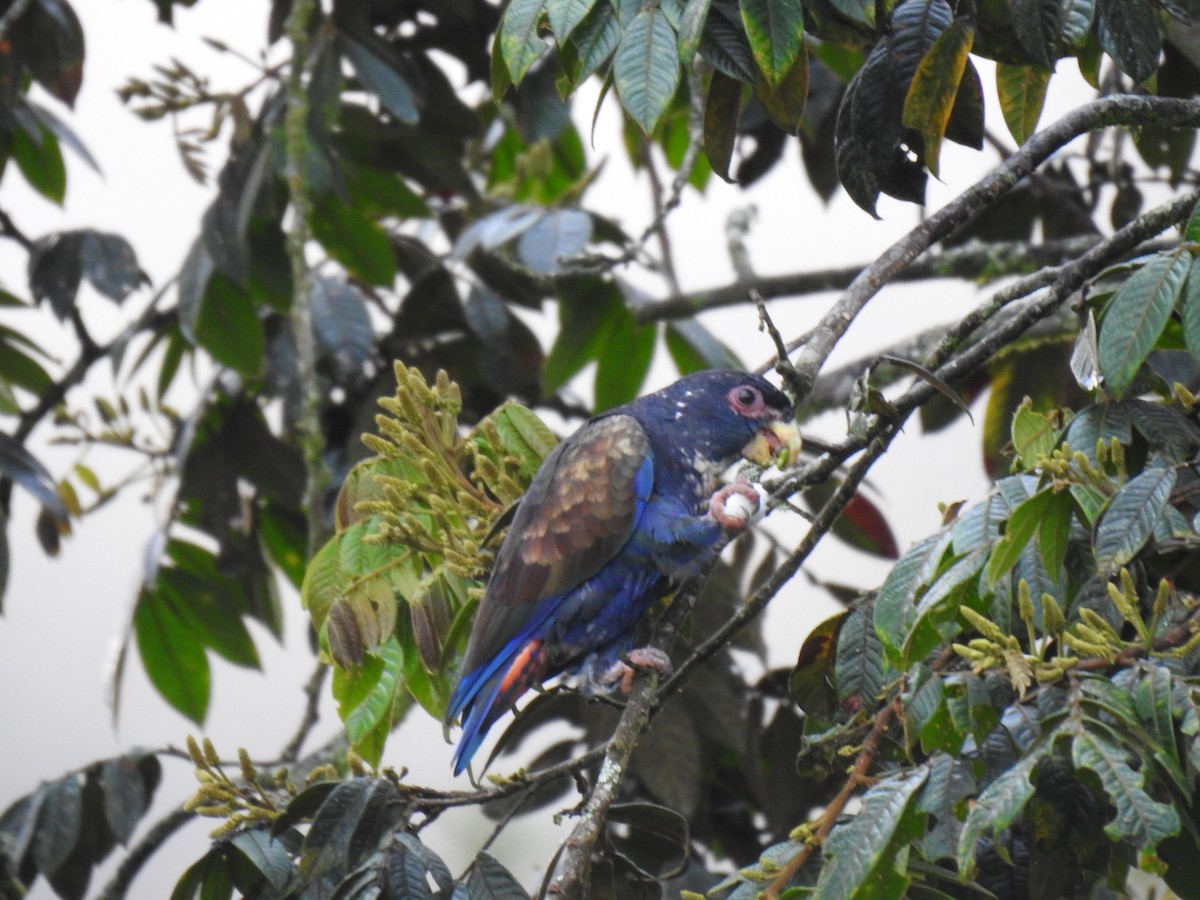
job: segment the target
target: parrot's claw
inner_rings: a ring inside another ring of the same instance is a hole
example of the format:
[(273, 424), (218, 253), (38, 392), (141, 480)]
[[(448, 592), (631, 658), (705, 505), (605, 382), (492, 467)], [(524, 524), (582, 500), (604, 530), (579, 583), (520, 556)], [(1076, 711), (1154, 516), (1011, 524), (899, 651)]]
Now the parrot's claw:
[(713, 494), (709, 504), (709, 510), (712, 517), (723, 528), (731, 530), (739, 530), (745, 527), (751, 516), (759, 509), (760, 497), (757, 491), (746, 481), (737, 481), (721, 488)]
[(622, 694), (628, 695), (632, 690), (634, 680), (638, 672), (648, 670), (656, 671), (665, 677), (670, 675), (673, 669), (669, 656), (663, 651), (653, 647), (634, 648), (623, 655), (601, 675), (600, 682), (606, 686), (618, 687)]

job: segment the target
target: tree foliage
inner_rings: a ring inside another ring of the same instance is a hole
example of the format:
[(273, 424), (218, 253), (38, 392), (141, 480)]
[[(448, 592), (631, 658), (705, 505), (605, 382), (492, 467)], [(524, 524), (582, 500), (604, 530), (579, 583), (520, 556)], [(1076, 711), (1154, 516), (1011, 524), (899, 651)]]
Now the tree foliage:
[[(212, 842), (179, 878), (172, 897), (524, 897), (526, 889), (485, 849), (455, 875), (422, 830), (450, 807), (477, 806), (507, 827), (563, 809), (576, 821), (573, 837), (545, 860), (544, 892), (565, 896), (892, 897), (913, 896), (1081, 897), (1140, 868), (1185, 895), (1197, 877), (1200, 680), (1197, 459), (1200, 448), (1200, 224), (1194, 146), (1200, 119), (1200, 52), (1190, 4), (1124, 0), (480, 0), (273, 0), (264, 33), (283, 52), (240, 90), (222, 93), (180, 59), (131, 75), (119, 93), (135, 116), (173, 123), (182, 171), (212, 188), (212, 200), (173, 283), (152, 287), (125, 237), (96, 228), (27, 235), (16, 210), (0, 210), (0, 233), (27, 254), (27, 283), (0, 292), (0, 589), (10, 564), (7, 535), (13, 488), (37, 501), (36, 538), (55, 555), (77, 520), (135, 485), (150, 485), (168, 511), (150, 546), (120, 660), (133, 648), (162, 700), (201, 726), (211, 704), (211, 656), (259, 667), (252, 619), (277, 637), (300, 595), (346, 736), (301, 758), (310, 718), (268, 766), (188, 740), (200, 786), (179, 812), (139, 830), (169, 748), (93, 762), (26, 794), (0, 816), (0, 895), (17, 895), (40, 877), (62, 898), (85, 897), (94, 866), (119, 843), (133, 845), (103, 895), (118, 898), (168, 834), (194, 814), (218, 819)], [(528, 703), (496, 743), (491, 767), (525, 766), (460, 792), (427, 789), (386, 766), (388, 737), (406, 716), (442, 716), (498, 532), (555, 437), (539, 413), (571, 421), (635, 398), (662, 349), (680, 372), (741, 363), (698, 314), (717, 305), (747, 304), (747, 327), (770, 322), (768, 300), (833, 289), (841, 292), (812, 331), (777, 337), (775, 368), (818, 438), (805, 456), (766, 476), (778, 517), (804, 512), (800, 537), (749, 532), (658, 617), (655, 639), (681, 662), (668, 682), (642, 678), (621, 709), (557, 685)], [(757, 278), (730, 223), (736, 284), (683, 294), (667, 227), (684, 191), (705, 191), (713, 174), (746, 187), (771, 173), (795, 138), (812, 188), (826, 201), (841, 190), (873, 217), (881, 195), (923, 204), (929, 174), (954, 183), (942, 145), (1000, 149), (994, 170), (861, 267)], [(64, 151), (96, 165), (68, 122), (85, 70), (84, 30), (68, 0), (0, 2), (0, 163), (52, 204), (68, 191)], [(992, 492), (979, 504), (946, 507), (943, 528), (902, 552), (862, 481), (915, 413), (928, 433), (969, 414), (975, 405)], [(757, 617), (828, 534), (894, 564), (880, 585), (820, 584), (846, 607), (797, 645), (795, 666), (749, 676), (766, 657)], [(989, 284), (990, 297), (961, 319), (837, 370), (825, 363), (861, 311), (888, 282), (938, 277)], [(626, 117), (623, 152), (650, 176), (656, 219), (640, 235), (589, 207), (597, 169), (571, 98), (591, 78)], [(1097, 96), (1056, 123), (1041, 121), (1048, 85), (1075, 66)], [(38, 344), (15, 314), (43, 308), (75, 349), (69, 359)], [(120, 303), (126, 326), (99, 343), (87, 324), (92, 303)], [(75, 389), (109, 362), (129, 387), (85, 403)], [(41, 438), (77, 446), (79, 463), (54, 473), (37, 456)], [(134, 463), (126, 474), (88, 462), (96, 447), (120, 447)], [(553, 307), (559, 327), (545, 350), (526, 320)], [(573, 725), (531, 760), (527, 740), (564, 721)], [(662, 278), (659, 296), (632, 288), (628, 271)], [(580, 401), (573, 379), (594, 372), (593, 402)], [(172, 21), (175, 0), (154, 0), (160, 19)]]

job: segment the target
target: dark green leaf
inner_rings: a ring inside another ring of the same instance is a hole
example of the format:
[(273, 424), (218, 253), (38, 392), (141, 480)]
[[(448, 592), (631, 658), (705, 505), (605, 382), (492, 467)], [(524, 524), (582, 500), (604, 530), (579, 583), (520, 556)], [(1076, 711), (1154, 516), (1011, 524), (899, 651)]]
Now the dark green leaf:
[(374, 334), (364, 298), (358, 290), (347, 282), (326, 278), (316, 278), (311, 285), (312, 321), (319, 356), (330, 365), (338, 380), (345, 380), (360, 373), (374, 346)]
[(621, 28), (611, 2), (598, 2), (584, 21), (575, 30), (571, 38), (571, 44), (574, 48), (578, 59), (577, 79), (582, 80), (597, 70), (615, 51), (620, 41)]
[(529, 896), (510, 872), (486, 852), (481, 852), (475, 859), (466, 880), (467, 893), (470, 900), (529, 900)]
[(687, 859), (690, 839), (688, 821), (679, 813), (672, 809), (651, 803), (634, 802), (618, 804), (611, 807), (607, 818), (609, 823), (624, 826), (621, 833), (610, 833), (610, 838), (616, 850), (632, 862), (642, 871), (653, 877), (664, 877), (680, 870)]
[(1043, 744), (1024, 755), (987, 786), (970, 809), (960, 835), (958, 845), (958, 869), (963, 877), (972, 877), (976, 864), (975, 855), (981, 836), (987, 833), (998, 835), (1015, 821), (1036, 791), (1029, 777), (1045, 754), (1047, 745)]
[(196, 343), (207, 350), (217, 362), (226, 365), (247, 376), (254, 376), (261, 372), (265, 355), (265, 335), (262, 324), (252, 300), (245, 290), (218, 271), (209, 280), (194, 331)]
[(401, 121), (411, 124), (417, 123), (420, 118), (416, 95), (410, 85), (390, 61), (365, 44), (360, 42), (344, 32), (337, 34), (340, 49), (350, 61), (363, 85), (378, 97), (383, 106)]
[(552, 30), (560, 43), (566, 41), (575, 29), (585, 18), (596, 4), (598, 0), (550, 0), (547, 4), (547, 12)]
[(626, 112), (647, 134), (651, 133), (673, 98), (680, 79), (680, 66), (674, 31), (660, 8), (652, 6), (641, 9), (624, 28), (613, 64), (614, 83)]
[(156, 756), (148, 754), (132, 754), (103, 762), (97, 779), (103, 791), (103, 802), (105, 818), (116, 840), (122, 844), (127, 844), (140, 820), (147, 810), (161, 776), (161, 766)]
[(1115, 818), (1105, 825), (1105, 833), (1114, 840), (1128, 839), (1144, 853), (1152, 853), (1159, 842), (1177, 833), (1181, 824), (1178, 812), (1172, 805), (1156, 801), (1145, 792), (1145, 771), (1130, 768), (1131, 753), (1113, 744), (1097, 730), (1080, 727), (1073, 735), (1071, 746), (1072, 759), (1077, 768), (1086, 768), (1094, 771), (1117, 810)]
[(1011, 17), (1012, 26), (1023, 48), (1033, 61), (1044, 69), (1053, 70), (1057, 51), (1057, 44), (1063, 25), (1064, 10), (1061, 0), (1012, 0)]
[(638, 325), (627, 308), (620, 317), (599, 354), (595, 383), (595, 411), (600, 412), (626, 403), (636, 398), (649, 370), (657, 340), (657, 325)]
[(1182, 324), (1185, 342), (1188, 349), (1195, 358), (1200, 359), (1200, 259), (1194, 259), (1190, 267), (1187, 281), (1180, 299)]
[(1159, 338), (1183, 289), (1192, 264), (1191, 253), (1180, 252), (1156, 257), (1139, 269), (1124, 282), (1110, 301), (1101, 322), (1098, 343), (1100, 368), (1108, 391), (1117, 396), (1123, 394), (1133, 382), (1144, 360)]
[(40, 194), (54, 203), (61, 204), (65, 196), (66, 184), (66, 170), (58, 140), (52, 132), (38, 121), (29, 125), (37, 130), (36, 135), (27, 132), (22, 121), (11, 133), (11, 153), (26, 181)]
[(46, 786), (41, 789), (40, 808), (36, 829), (32, 842), (32, 855), (39, 871), (48, 875), (56, 873), (71, 857), (85, 827), (84, 818), (84, 777), (78, 773), (73, 773)]
[(741, 369), (745, 367), (731, 349), (695, 319), (681, 319), (668, 323), (665, 333), (666, 346), (681, 375), (710, 368), (726, 368)]
[(60, 522), (66, 523), (69, 519), (68, 511), (57, 491), (57, 485), (53, 477), (37, 459), (17, 440), (4, 432), (0, 432), (0, 473), (25, 489)]
[(915, 807), (912, 799), (928, 777), (928, 767), (923, 765), (899, 775), (874, 783), (863, 796), (861, 811), (832, 830), (823, 847), (825, 858), (814, 896), (818, 900), (831, 900), (856, 896), (858, 886), (889, 879), (895, 853), (924, 832), (925, 814)]
[(330, 196), (316, 201), (310, 223), (313, 234), (326, 250), (353, 275), (371, 284), (390, 286), (397, 275), (397, 264), (388, 233), (380, 224), (362, 215), (358, 211)]
[(883, 648), (873, 622), (874, 606), (866, 602), (851, 611), (838, 632), (834, 662), (834, 677), (838, 699), (844, 703), (849, 700), (869, 709), (882, 690), (891, 671), (883, 654)]
[(277, 890), (281, 890), (287, 886), (293, 871), (291, 856), (284, 844), (265, 831), (257, 829), (238, 833), (230, 841), (231, 846), (237, 849), (247, 861), (257, 869), (271, 886)]
[(1123, 486), (1110, 502), (1096, 529), (1095, 542), (1096, 565), (1101, 572), (1114, 573), (1133, 558), (1154, 532), (1157, 521), (1165, 509), (1176, 480), (1176, 472), (1170, 468), (1149, 468)]
[(499, 31), (498, 41), (513, 84), (519, 85), (531, 67), (548, 49), (547, 43), (538, 34), (539, 21), (544, 13), (547, 0), (513, 0), (506, 9)]
[(165, 594), (157, 591), (142, 591), (134, 613), (133, 626), (140, 655), (150, 681), (171, 706), (197, 724), (203, 723), (210, 697), (210, 670), (203, 643)]
[(1157, 69), (1161, 45), (1161, 38), (1156, 10), (1153, 5), (1145, 0), (1096, 0), (1096, 31), (1101, 47), (1136, 84), (1146, 81)]
[(890, 653), (898, 658), (916, 620), (915, 598), (918, 591), (932, 575), (950, 540), (950, 532), (945, 532), (927, 538), (906, 551), (892, 568), (879, 590), (874, 610), (874, 622), (876, 633)]

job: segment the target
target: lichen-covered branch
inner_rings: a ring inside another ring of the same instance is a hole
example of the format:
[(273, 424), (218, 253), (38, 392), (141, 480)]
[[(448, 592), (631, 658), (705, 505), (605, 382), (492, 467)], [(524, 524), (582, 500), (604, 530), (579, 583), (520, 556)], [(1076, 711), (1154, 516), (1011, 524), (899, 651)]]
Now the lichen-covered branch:
[(306, 81), (311, 42), (311, 23), (317, 7), (315, 0), (294, 0), (287, 31), (292, 46), (292, 64), (286, 86), (286, 108), (284, 122), (287, 161), (285, 169), (292, 214), (286, 242), (294, 282), (290, 321), (296, 348), (296, 376), (301, 387), (303, 407), (298, 433), (307, 472), (305, 507), (309, 512), (308, 548), (310, 557), (326, 538), (324, 497), (329, 478), (324, 459), (324, 445), (319, 419), (321, 400), (316, 371), (316, 351), (312, 320), (311, 280), (306, 256), (311, 199), (304, 169), (310, 142), (308, 131), (309, 104)]

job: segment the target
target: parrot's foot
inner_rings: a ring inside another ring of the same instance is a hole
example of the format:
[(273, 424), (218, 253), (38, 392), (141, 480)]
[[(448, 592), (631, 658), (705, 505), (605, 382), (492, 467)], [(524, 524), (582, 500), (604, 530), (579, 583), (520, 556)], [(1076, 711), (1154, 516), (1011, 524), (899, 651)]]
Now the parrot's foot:
[(760, 498), (758, 493), (747, 481), (737, 481), (721, 488), (713, 494), (709, 504), (709, 510), (712, 517), (723, 528), (731, 530), (739, 530), (745, 527), (751, 517), (759, 508)]
[(652, 670), (658, 672), (665, 677), (671, 674), (673, 667), (669, 657), (664, 651), (652, 647), (634, 648), (622, 655), (619, 660), (611, 665), (600, 677), (601, 684), (610, 687), (618, 687), (621, 693), (628, 695), (632, 690), (634, 679), (640, 671)]

